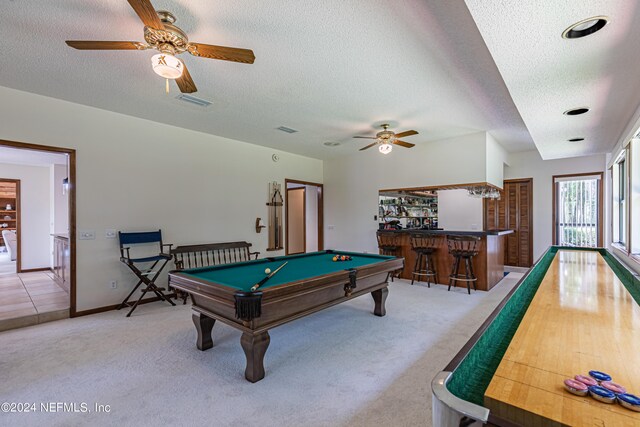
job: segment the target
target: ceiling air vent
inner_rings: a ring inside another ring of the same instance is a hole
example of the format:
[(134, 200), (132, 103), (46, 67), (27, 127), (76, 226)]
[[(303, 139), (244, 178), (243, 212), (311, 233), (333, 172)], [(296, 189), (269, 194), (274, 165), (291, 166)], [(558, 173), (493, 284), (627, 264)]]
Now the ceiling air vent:
[(290, 134), (298, 132), (297, 130), (283, 126), (281, 126), (277, 128), (276, 129)]
[(206, 108), (212, 105), (212, 102), (210, 101), (187, 94), (181, 94), (176, 97), (178, 100), (192, 104), (202, 108)]

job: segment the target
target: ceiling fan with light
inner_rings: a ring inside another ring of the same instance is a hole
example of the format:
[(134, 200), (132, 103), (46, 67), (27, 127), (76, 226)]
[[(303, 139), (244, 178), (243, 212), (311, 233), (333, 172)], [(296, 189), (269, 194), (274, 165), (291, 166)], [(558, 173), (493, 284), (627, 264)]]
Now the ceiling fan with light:
[(159, 52), (151, 58), (153, 70), (159, 75), (167, 79), (167, 92), (169, 79), (175, 79), (181, 93), (192, 93), (198, 91), (184, 62), (175, 56), (188, 51), (192, 56), (251, 64), (255, 61), (254, 51), (247, 49), (235, 48), (197, 43), (189, 41), (186, 33), (174, 24), (176, 20), (175, 16), (166, 11), (156, 11), (149, 0), (127, 0), (144, 24), (144, 36), (145, 42), (121, 41), (99, 41), (69, 40), (65, 43), (72, 48), (83, 50), (139, 50), (154, 49)]
[(377, 145), (380, 152), (384, 154), (389, 154), (392, 150), (394, 145), (396, 145), (407, 148), (411, 148), (415, 146), (415, 144), (405, 142), (399, 139), (400, 138), (419, 134), (414, 130), (410, 130), (398, 133), (397, 134), (392, 131), (388, 130), (389, 124), (383, 124), (380, 126), (384, 129), (377, 133), (375, 137), (360, 136), (356, 136), (353, 138), (371, 139), (375, 139), (375, 142), (360, 149), (362, 151)]

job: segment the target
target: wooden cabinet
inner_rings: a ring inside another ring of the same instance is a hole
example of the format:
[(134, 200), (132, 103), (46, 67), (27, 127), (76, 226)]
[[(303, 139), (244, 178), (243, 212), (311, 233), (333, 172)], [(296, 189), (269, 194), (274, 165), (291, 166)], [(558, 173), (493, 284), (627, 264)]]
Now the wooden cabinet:
[(54, 241), (54, 263), (53, 267), (54, 279), (60, 286), (68, 292), (70, 291), (70, 248), (68, 236), (64, 235), (53, 235)]
[(485, 205), (484, 226), (485, 230), (513, 229), (514, 233), (507, 236), (506, 241), (504, 264), (509, 266), (530, 267), (533, 262), (533, 244), (532, 207), (533, 197), (532, 178), (527, 179), (509, 180), (504, 180), (504, 187), (499, 200), (485, 199)]

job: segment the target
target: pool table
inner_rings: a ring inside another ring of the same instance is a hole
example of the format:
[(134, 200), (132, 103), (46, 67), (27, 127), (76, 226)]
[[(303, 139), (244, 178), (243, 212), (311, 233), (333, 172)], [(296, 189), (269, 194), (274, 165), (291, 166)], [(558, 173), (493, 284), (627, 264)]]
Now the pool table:
[[(257, 382), (265, 376), (263, 360), (270, 341), (269, 329), (370, 292), (374, 301), (374, 315), (384, 317), (388, 280), (391, 273), (403, 268), (404, 259), (382, 255), (325, 250), (311, 253), (267, 258), (244, 262), (169, 272), (169, 286), (192, 295), (192, 316), (197, 332), (197, 348), (204, 351), (213, 346), (211, 331), (217, 319), (242, 331), (241, 342), (246, 358), (245, 378), (251, 382)], [(266, 276), (265, 269), (275, 270), (287, 261), (285, 266), (254, 292), (250, 289)], [(353, 259), (349, 261), (332, 261), (335, 254), (348, 255)]]

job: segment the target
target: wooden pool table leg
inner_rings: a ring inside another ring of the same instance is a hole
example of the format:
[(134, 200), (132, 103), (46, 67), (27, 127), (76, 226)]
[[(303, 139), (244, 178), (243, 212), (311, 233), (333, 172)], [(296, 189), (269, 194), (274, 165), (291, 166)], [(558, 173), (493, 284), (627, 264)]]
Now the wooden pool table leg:
[(193, 311), (192, 314), (192, 319), (197, 331), (198, 336), (197, 339), (197, 348), (203, 351), (208, 349), (213, 346), (212, 336), (211, 335), (212, 329), (215, 323), (215, 319), (213, 319), (199, 312)]
[(254, 383), (264, 378), (265, 372), (263, 363), (264, 357), (270, 342), (270, 337), (267, 331), (255, 335), (250, 333), (244, 332), (241, 337), (241, 345), (244, 351), (246, 358), (245, 378), (250, 382)]
[(374, 291), (371, 294), (373, 298), (375, 303), (374, 314), (381, 317), (385, 316), (386, 312), (385, 303), (388, 293), (388, 288), (384, 286), (384, 288)]

